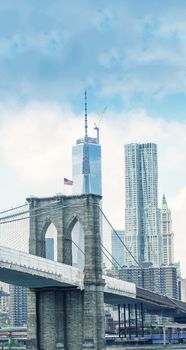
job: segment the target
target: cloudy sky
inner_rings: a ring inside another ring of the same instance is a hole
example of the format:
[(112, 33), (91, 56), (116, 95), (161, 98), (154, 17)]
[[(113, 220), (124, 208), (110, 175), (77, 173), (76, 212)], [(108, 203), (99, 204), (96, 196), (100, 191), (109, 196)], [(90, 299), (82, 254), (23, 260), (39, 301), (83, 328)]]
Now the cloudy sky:
[(186, 243), (186, 111), (186, 0), (116, 0), (68, 0), (28, 0), (0, 1), (0, 180), (0, 205), (2, 209), (24, 202), (25, 198), (31, 194), (38, 195), (51, 195), (63, 191), (63, 177), (71, 177), (71, 148), (77, 138), (83, 136), (83, 127), (84, 89), (88, 92), (89, 135), (94, 136), (93, 123), (102, 119), (100, 125), (103, 165), (103, 208), (116, 229), (124, 227), (124, 144), (130, 142), (154, 142), (158, 144), (159, 180), (159, 205), (161, 205), (161, 196), (165, 193), (172, 212), (173, 226), (175, 237), (175, 259), (181, 261), (182, 271), (186, 277), (185, 247)]

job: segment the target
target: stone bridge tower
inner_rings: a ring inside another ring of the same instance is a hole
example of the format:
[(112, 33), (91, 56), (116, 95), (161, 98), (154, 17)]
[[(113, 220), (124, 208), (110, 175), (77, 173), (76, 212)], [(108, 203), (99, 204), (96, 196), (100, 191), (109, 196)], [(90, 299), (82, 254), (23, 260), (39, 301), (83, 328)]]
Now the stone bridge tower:
[(79, 221), (84, 231), (85, 251), (84, 281), (84, 290), (62, 288), (30, 289), (28, 295), (28, 349), (35, 350), (53, 350), (57, 349), (74, 350), (82, 350), (89, 349), (100, 350), (104, 349), (105, 338), (104, 329), (104, 281), (102, 278), (101, 255), (100, 224), (99, 219), (100, 217), (99, 204), (101, 197), (97, 195), (89, 194), (85, 194), (80, 196), (57, 196), (45, 198), (32, 198), (27, 199), (30, 207), (30, 226), (29, 253), (39, 256), (45, 257), (45, 234), (50, 224), (53, 223), (57, 230), (57, 261), (66, 264), (72, 265), (72, 241), (71, 236), (72, 230), (77, 221)]

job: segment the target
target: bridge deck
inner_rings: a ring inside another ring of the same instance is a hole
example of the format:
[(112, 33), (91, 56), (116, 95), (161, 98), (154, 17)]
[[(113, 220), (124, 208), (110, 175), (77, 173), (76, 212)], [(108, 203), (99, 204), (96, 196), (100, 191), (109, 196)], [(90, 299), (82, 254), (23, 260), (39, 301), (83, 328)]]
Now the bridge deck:
[[(20, 251), (19, 251), (2, 246), (0, 246), (0, 280), (7, 283), (33, 288), (55, 288), (59, 287), (68, 288), (78, 288), (82, 290), (84, 289), (83, 280), (84, 274), (77, 268), (39, 257)], [(180, 302), (159, 294), (140, 288), (136, 288), (135, 284), (113, 278), (106, 276), (102, 276), (105, 280), (105, 294), (104, 292), (105, 303), (115, 305), (127, 303), (143, 303), (147, 311), (154, 313), (158, 313), (161, 311), (166, 316), (175, 316), (186, 317), (186, 303)]]

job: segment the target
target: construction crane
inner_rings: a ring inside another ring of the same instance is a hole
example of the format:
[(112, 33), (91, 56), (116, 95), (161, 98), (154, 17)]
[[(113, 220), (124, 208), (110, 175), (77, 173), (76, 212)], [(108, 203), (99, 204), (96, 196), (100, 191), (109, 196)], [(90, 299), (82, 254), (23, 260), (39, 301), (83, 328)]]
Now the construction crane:
[(98, 124), (94, 123), (94, 130), (96, 130), (97, 136), (97, 142), (99, 145), (99, 128), (103, 117), (105, 112), (106, 112), (106, 111), (108, 107), (109, 106), (105, 106), (104, 110), (103, 111), (99, 120)]

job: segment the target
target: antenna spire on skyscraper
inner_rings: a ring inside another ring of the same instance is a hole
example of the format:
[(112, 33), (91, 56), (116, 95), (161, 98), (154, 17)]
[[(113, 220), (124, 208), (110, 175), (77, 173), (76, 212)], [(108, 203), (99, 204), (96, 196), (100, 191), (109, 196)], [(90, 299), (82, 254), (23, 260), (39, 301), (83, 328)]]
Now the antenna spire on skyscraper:
[(87, 139), (88, 135), (88, 127), (87, 112), (87, 93), (85, 89), (85, 139)]

